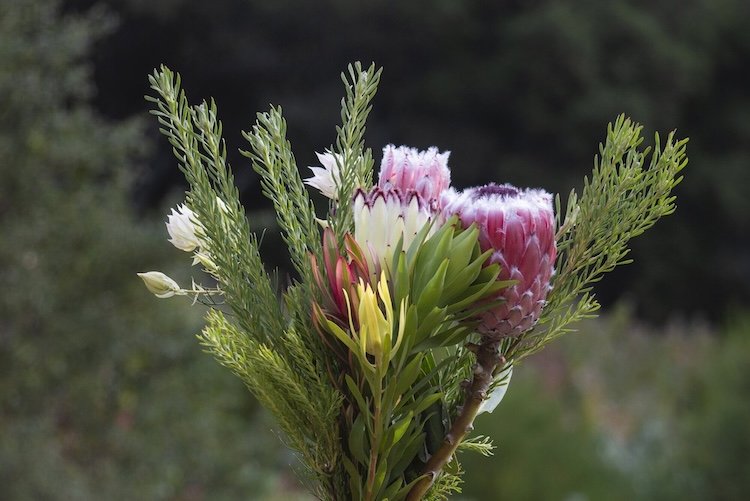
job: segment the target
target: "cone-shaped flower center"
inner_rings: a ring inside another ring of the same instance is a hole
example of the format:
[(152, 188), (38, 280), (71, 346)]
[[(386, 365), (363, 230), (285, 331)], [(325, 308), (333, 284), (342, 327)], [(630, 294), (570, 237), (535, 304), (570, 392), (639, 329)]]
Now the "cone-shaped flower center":
[(494, 196), (515, 197), (519, 195), (519, 190), (511, 185), (510, 184), (498, 185), (494, 183), (490, 183), (490, 184), (479, 187), (471, 191), (472, 200), (477, 200)]

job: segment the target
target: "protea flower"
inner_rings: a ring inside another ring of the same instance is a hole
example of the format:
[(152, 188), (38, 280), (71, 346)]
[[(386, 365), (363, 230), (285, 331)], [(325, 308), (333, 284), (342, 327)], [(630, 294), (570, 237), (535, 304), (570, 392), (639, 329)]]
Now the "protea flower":
[(367, 193), (360, 189), (356, 193), (354, 199), (354, 210), (355, 240), (365, 252), (370, 269), (376, 278), (388, 264), (393, 255), (394, 247), (403, 238), (403, 248), (408, 248), (416, 235), (436, 214), (421, 195), (413, 190), (403, 191), (397, 188), (383, 189), (377, 187)]
[(538, 319), (548, 293), (556, 255), (556, 249), (552, 195), (542, 190), (529, 189), (521, 190), (508, 184), (502, 185), (490, 184), (485, 186), (467, 189), (462, 194), (451, 190), (444, 193), (442, 199), (444, 217), (456, 214), (465, 228), (475, 222), (480, 231), (479, 242), (482, 250), (494, 249), (486, 264), (499, 263), (501, 267), (500, 280), (514, 280), (515, 284), (498, 293), (505, 301), (499, 306), (482, 314), (480, 333), (495, 336), (516, 336), (530, 329)]
[(340, 181), (339, 163), (341, 162), (342, 158), (328, 151), (324, 153), (315, 153), (323, 167), (309, 166), (309, 168), (313, 173), (313, 177), (304, 179), (304, 183), (317, 189), (325, 196), (330, 199), (336, 200), (337, 196), (337, 185)]
[(381, 165), (378, 186), (386, 191), (394, 188), (406, 193), (412, 190), (417, 192), (429, 205), (439, 204), (441, 193), (450, 186), (450, 171), (447, 165), (450, 152), (441, 153), (434, 146), (425, 151), (419, 151), (413, 148), (402, 146), (387, 145), (384, 149)]

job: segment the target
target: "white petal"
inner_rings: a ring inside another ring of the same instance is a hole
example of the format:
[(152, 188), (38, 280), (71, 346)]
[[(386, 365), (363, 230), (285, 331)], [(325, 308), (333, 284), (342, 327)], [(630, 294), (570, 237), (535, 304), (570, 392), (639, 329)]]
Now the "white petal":
[(512, 374), (512, 365), (509, 365), (495, 376), (493, 383), (500, 381), (503, 381), (496, 385), (489, 395), (482, 403), (479, 409), (478, 414), (486, 412), (492, 413), (504, 397), (508, 388)]
[(192, 251), (197, 247), (202, 245), (196, 234), (195, 214), (183, 204), (174, 209), (173, 208), (166, 224), (167, 230), (171, 238), (169, 240), (176, 248), (188, 252)]

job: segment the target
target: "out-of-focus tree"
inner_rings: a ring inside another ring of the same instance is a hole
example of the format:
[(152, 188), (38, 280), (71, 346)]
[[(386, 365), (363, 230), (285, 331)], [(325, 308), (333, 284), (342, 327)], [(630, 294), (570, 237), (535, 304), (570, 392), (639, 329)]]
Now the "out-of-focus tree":
[(605, 499), (615, 501), (633, 499), (635, 491), (632, 479), (606, 458), (604, 451), (604, 443), (599, 428), (583, 414), (580, 399), (568, 378), (564, 360), (553, 357), (536, 356), (516, 370), (506, 396), (500, 406), (491, 414), (481, 415), (477, 422), (477, 433), (492, 435), (496, 448), (493, 455), (487, 458), (466, 454), (462, 458), (462, 465), (466, 472), (463, 493), (468, 499), (479, 501), (512, 500), (517, 501), (551, 500), (592, 500)]
[(619, 308), (608, 316), (582, 325), (581, 333), (571, 335), (516, 370), (504, 401), (492, 415), (481, 416), (476, 430), (497, 436), (495, 456), (488, 459), (465, 456), (462, 464), (467, 470), (464, 492), (472, 500), (638, 499), (655, 501), (716, 499), (723, 501), (744, 501), (750, 488), (750, 386), (750, 320), (746, 314), (737, 315), (722, 335), (704, 325), (674, 323), (659, 332), (633, 321), (630, 308)]
[[(61, 17), (57, 0), (1, 0), (0, 7), (0, 282), (3, 286), (0, 319), (0, 499), (235, 499), (261, 493), (274, 482), (269, 463), (280, 460), (266, 431), (258, 432), (259, 418), (244, 389), (202, 352), (193, 335), (200, 324), (194, 310), (176, 304), (166, 309), (146, 291), (135, 272), (157, 267), (171, 272), (169, 262), (185, 255), (168, 245), (162, 222), (135, 221), (128, 200), (129, 186), (146, 150), (141, 120), (109, 121), (89, 105), (94, 91), (88, 59), (95, 43), (113, 28), (113, 19), (102, 10)], [(186, 282), (185, 271), (173, 274)]]
[(656, 482), (654, 487), (667, 486), (666, 493), (656, 489), (654, 499), (666, 499), (666, 494), (674, 494), (673, 499), (713, 499), (724, 501), (744, 499), (750, 491), (750, 396), (750, 319), (745, 315), (731, 321), (720, 347), (698, 353), (694, 362), (695, 368), (687, 377), (687, 390), (681, 396), (676, 444), (678, 463), (684, 464), (684, 477), (675, 479), (666, 467), (662, 473), (673, 482)]

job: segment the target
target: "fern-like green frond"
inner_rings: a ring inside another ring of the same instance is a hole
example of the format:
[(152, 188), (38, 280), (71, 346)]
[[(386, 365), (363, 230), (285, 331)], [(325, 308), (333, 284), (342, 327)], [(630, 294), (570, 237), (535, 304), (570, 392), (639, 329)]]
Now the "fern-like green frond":
[(318, 225), (315, 220), (315, 211), (302, 180), (289, 142), (286, 137), (287, 126), (280, 107), (272, 107), (268, 112), (258, 113), (256, 123), (250, 132), (243, 132), (243, 136), (250, 144), (252, 150), (240, 152), (251, 160), (253, 168), (260, 176), (263, 193), (273, 203), (284, 240), (289, 250), (292, 262), (305, 283), (312, 283), (309, 254), (320, 255), (321, 249), (321, 239)]
[(455, 494), (461, 494), (461, 489), (463, 470), (458, 460), (454, 457), (448, 464), (424, 497), (424, 501), (446, 501)]
[(621, 115), (613, 124), (609, 124), (606, 139), (594, 161), (594, 168), (590, 178), (585, 178), (581, 197), (571, 191), (563, 219), (559, 198), (557, 202), (558, 226), (558, 254), (555, 279), (538, 327), (528, 335), (514, 356), (516, 361), (538, 350), (549, 341), (571, 330), (568, 325), (579, 320), (593, 316), (600, 306), (591, 291), (593, 284), (617, 266), (630, 263), (628, 242), (655, 224), (660, 218), (673, 213), (676, 207), (673, 189), (682, 179), (680, 173), (687, 163), (686, 152), (687, 139), (677, 140), (673, 131), (662, 145), (657, 133), (654, 148), (638, 149), (643, 140), (640, 125)]
[(148, 77), (152, 88), (159, 96), (146, 98), (156, 106), (152, 113), (158, 118), (162, 132), (169, 140), (190, 188), (186, 196), (187, 204), (197, 217), (205, 254), (217, 266), (209, 272), (215, 275), (225, 293), (226, 300), (244, 330), (253, 334), (257, 340), (274, 345), (274, 336), (279, 336), (285, 328), (284, 318), (270, 278), (264, 268), (259, 252), (257, 239), (251, 231), (230, 169), (226, 159), (226, 148), (221, 136), (222, 128), (217, 116), (215, 103), (204, 103), (191, 108), (180, 84), (180, 76), (163, 66)]
[(317, 377), (314, 365), (301, 346), (294, 333), (289, 333), (284, 337), (294, 345), (288, 351), (296, 354), (293, 364), (286, 360), (274, 349), (253, 339), (257, 336), (243, 332), (235, 325), (227, 321), (223, 314), (214, 310), (207, 315), (207, 325), (199, 336), (202, 343), (217, 360), (241, 379), (256, 397), (275, 417), (288, 445), (302, 455), (305, 464), (322, 487), (322, 492), (341, 492), (343, 482), (339, 465), (340, 452), (338, 418), (342, 401), (341, 396), (333, 387)]
[(337, 162), (340, 173), (337, 189), (337, 203), (331, 216), (332, 224), (341, 246), (345, 232), (352, 231), (353, 221), (352, 204), (348, 203), (353, 197), (354, 192), (359, 186), (368, 190), (372, 183), (373, 159), (371, 149), (365, 148), (364, 137), (367, 118), (372, 108), (371, 103), (377, 90), (382, 69), (376, 69), (374, 64), (364, 71), (360, 62), (348, 66), (348, 73), (341, 73), (346, 94), (341, 103), (341, 115), (342, 125), (336, 128), (337, 138), (333, 150), (337, 155)]

